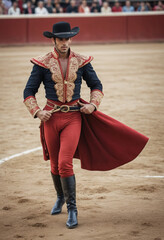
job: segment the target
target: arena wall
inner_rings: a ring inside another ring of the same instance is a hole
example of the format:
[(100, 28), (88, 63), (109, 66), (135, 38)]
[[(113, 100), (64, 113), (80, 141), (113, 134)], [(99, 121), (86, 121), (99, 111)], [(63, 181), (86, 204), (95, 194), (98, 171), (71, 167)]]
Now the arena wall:
[(161, 26), (164, 26), (164, 13), (153, 12), (141, 13), (112, 13), (108, 15), (98, 14), (90, 14), (86, 15), (82, 14), (56, 14), (45, 16), (40, 17), (33, 15), (21, 15), (17, 17), (11, 16), (0, 16), (0, 44), (40, 44), (38, 43), (44, 44), (49, 43), (49, 39), (42, 36), (43, 31), (52, 31), (51, 27), (55, 22), (60, 21), (69, 21), (72, 27), (76, 26), (80, 26), (80, 34), (74, 38), (74, 42), (79, 43), (94, 43), (133, 42), (137, 42), (164, 41), (164, 28)]

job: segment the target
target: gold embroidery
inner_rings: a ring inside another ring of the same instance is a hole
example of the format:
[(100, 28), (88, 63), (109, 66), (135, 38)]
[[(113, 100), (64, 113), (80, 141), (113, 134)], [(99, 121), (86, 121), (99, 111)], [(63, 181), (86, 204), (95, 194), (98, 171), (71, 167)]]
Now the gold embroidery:
[(31, 62), (43, 67), (48, 68), (49, 68), (49, 64), (52, 58), (53, 57), (52, 52), (50, 52), (44, 56), (39, 56), (35, 58), (33, 58), (32, 57)]
[(80, 68), (84, 66), (93, 60), (93, 57), (92, 56), (86, 57), (88, 56), (84, 56), (73, 52), (71, 52), (72, 56), (74, 56), (77, 60), (79, 65), (79, 69)]
[(52, 79), (55, 83), (54, 87), (56, 91), (57, 97), (58, 95), (58, 100), (62, 102), (70, 102), (74, 93), (75, 83), (74, 83), (77, 77), (76, 73), (80, 67), (82, 67), (88, 63), (93, 60), (93, 57), (88, 57), (77, 54), (73, 52), (70, 52), (69, 60), (68, 65), (66, 77), (66, 79), (63, 79), (62, 73), (60, 67), (58, 57), (58, 53), (56, 51), (48, 53), (44, 56), (40, 56), (36, 58), (31, 59), (32, 62), (43, 67), (50, 69), (50, 70), (52, 74)]
[(36, 114), (39, 110), (40, 112), (40, 109), (35, 98), (34, 97), (30, 97), (26, 99), (25, 99), (24, 103), (29, 111), (34, 118)]
[(71, 57), (68, 64), (69, 64), (67, 79), (66, 78), (67, 82), (66, 88), (67, 88), (66, 94), (66, 98), (67, 102), (70, 102), (72, 99), (72, 97), (74, 93), (75, 84), (74, 83), (77, 77), (76, 71), (77, 72), (79, 67), (77, 59), (75, 57)]
[(63, 79), (62, 72), (61, 72), (58, 60), (54, 58), (52, 58), (50, 62), (50, 66), (49, 68), (52, 74), (52, 79), (56, 84), (55, 83), (54, 87), (56, 91), (57, 97), (58, 95), (58, 100), (62, 102), (66, 102), (64, 100), (64, 88)]
[(98, 108), (100, 104), (103, 97), (103, 93), (99, 90), (94, 90), (91, 92), (90, 99), (90, 103), (92, 104), (97, 108)]

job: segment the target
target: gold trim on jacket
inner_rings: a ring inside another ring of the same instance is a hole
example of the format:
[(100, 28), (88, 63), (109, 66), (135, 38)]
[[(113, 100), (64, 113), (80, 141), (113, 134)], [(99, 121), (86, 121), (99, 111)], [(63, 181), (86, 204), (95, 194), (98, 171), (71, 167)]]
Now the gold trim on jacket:
[(96, 111), (99, 106), (103, 97), (103, 93), (99, 90), (96, 89), (96, 90), (91, 91), (90, 98), (90, 103), (95, 106), (96, 109)]
[(36, 117), (36, 113), (41, 110), (38, 105), (35, 97), (31, 96), (29, 97), (27, 97), (24, 101), (24, 103), (31, 114), (34, 118)]
[(84, 66), (93, 60), (93, 57), (89, 56), (90, 57), (83, 56), (74, 52), (70, 51), (67, 68), (66, 76), (64, 79), (63, 73), (59, 59), (59, 56), (56, 50), (54, 48), (54, 51), (49, 53), (44, 56), (40, 56), (36, 58), (31, 58), (31, 62), (48, 69), (51, 71), (52, 75), (52, 80), (55, 82), (54, 87), (59, 101), (64, 103), (66, 102), (70, 102), (74, 93), (75, 83), (74, 83), (77, 77), (76, 71), (77, 73), (78, 69)]

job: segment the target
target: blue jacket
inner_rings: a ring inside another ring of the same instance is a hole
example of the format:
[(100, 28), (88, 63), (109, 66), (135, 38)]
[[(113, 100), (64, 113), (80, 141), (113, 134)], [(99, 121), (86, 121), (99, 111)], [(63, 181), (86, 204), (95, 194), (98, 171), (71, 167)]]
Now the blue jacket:
[[(24, 90), (24, 99), (25, 99), (30, 96), (34, 96), (34, 98), (36, 93), (37, 93), (41, 83), (43, 82), (45, 88), (46, 98), (51, 100), (58, 101), (58, 97), (56, 91), (54, 87), (54, 81), (53, 81), (51, 76), (52, 74), (49, 69), (47, 69), (38, 65), (34, 64), (31, 74)], [(91, 91), (95, 90), (99, 90), (102, 91), (102, 85), (95, 72), (90, 62), (84, 66), (78, 69), (77, 73), (77, 77), (74, 83), (75, 85), (74, 92), (71, 101), (73, 101), (80, 98), (80, 93), (82, 81), (82, 78), (86, 81), (87, 85), (91, 90)]]
[(54, 48), (54, 51), (49, 53), (44, 56), (40, 56), (36, 58), (32, 58), (31, 61), (34, 65), (34, 66), (28, 81), (24, 90), (24, 102), (31, 114), (35, 117), (36, 114), (40, 109), (35, 98), (35, 95), (37, 92), (41, 83), (43, 82), (45, 88), (46, 98), (54, 101), (58, 101), (64, 103), (71, 102), (80, 98), (80, 94), (82, 79), (84, 79), (91, 91), (90, 102), (97, 108), (99, 105), (103, 96), (102, 89), (102, 85), (93, 68), (90, 62), (92, 61), (93, 57), (88, 57), (80, 55), (71, 51), (69, 53), (66, 76), (64, 78), (59, 57), (57, 52)]

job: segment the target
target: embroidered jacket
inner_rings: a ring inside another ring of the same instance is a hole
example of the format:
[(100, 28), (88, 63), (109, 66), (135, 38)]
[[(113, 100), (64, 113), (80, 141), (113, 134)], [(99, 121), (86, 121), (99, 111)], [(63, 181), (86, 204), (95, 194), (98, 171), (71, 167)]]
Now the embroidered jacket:
[(46, 55), (31, 59), (31, 62), (34, 63), (33, 69), (30, 76), (25, 88), (24, 93), (24, 102), (31, 114), (35, 117), (36, 113), (41, 110), (39, 109), (35, 96), (42, 81), (45, 87), (46, 98), (51, 100), (58, 101), (65, 103), (70, 102), (76, 100), (80, 98), (80, 93), (82, 78), (85, 80), (88, 86), (91, 90), (90, 103), (92, 103), (97, 109), (100, 103), (103, 96), (102, 89), (102, 85), (95, 72), (90, 62), (93, 60), (93, 57), (86, 57), (75, 53), (70, 51), (67, 68), (66, 76), (64, 79), (63, 73), (59, 59), (59, 55), (54, 48), (54, 51), (47, 54)]

